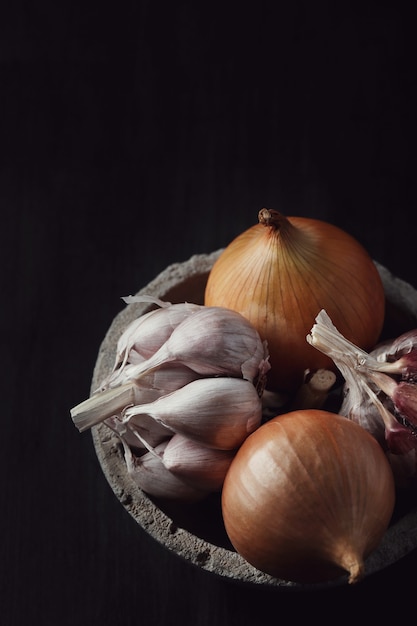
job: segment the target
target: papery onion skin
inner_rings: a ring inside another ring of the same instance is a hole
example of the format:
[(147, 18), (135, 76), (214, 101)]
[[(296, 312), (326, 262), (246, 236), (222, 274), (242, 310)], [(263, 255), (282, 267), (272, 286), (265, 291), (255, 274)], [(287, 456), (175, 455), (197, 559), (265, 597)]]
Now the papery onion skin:
[[(364, 247), (353, 237), (340, 228), (324, 221), (303, 217), (286, 217), (270, 209), (262, 209), (259, 214), (261, 221), (236, 237), (222, 252), (210, 271), (205, 292), (205, 304), (209, 306), (222, 306), (238, 311), (250, 321), (268, 344), (271, 368), (267, 377), (267, 389), (293, 392), (302, 384), (305, 370), (333, 369), (334, 365), (331, 360), (308, 345), (305, 339), (319, 310), (325, 308), (336, 325), (347, 338), (366, 350), (373, 348), (379, 338), (383, 326), (385, 310), (385, 296), (382, 281), (374, 262)], [(272, 217), (270, 221), (265, 218), (269, 213)]]
[(341, 416), (317, 409), (295, 411), (273, 418), (248, 437), (237, 452), (226, 476), (222, 493), (222, 513), (227, 534), (237, 552), (256, 568), (278, 578), (305, 584), (333, 581), (349, 571), (349, 583), (355, 583), (364, 576), (364, 560), (378, 545), (389, 524), (395, 504), (395, 487), (391, 469), (381, 447), (365, 429)]

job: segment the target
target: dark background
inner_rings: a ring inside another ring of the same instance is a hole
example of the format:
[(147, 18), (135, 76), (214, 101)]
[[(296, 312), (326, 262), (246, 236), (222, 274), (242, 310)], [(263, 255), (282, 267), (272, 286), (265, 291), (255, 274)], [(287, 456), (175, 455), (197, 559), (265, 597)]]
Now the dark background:
[(324, 592), (293, 594), (239, 586), (198, 571), (167, 552), (140, 529), (117, 501), (98, 464), (89, 432), (80, 436), (70, 420), (69, 409), (87, 396), (99, 346), (115, 315), (123, 308), (120, 297), (139, 290), (168, 265), (221, 247), (256, 221), (261, 207), (329, 220), (355, 235), (377, 260), (417, 288), (413, 215), (416, 203), (415, 151), (416, 141), (416, 73), (413, 19), (398, 2), (361, 3), (358, 10), (346, 3), (300, 2), (231, 5), (189, 2), (60, 3), (40, 1), (10, 3), (0, 20), (0, 159), (1, 365), (2, 399), (0, 466), (1, 522), (0, 565), (0, 615), (5, 626), (35, 623), (43, 626), (161, 624), (262, 626), (295, 617), (310, 616), (336, 623), (340, 615), (361, 618), (364, 606), (376, 619), (391, 612), (399, 619), (414, 608), (417, 560), (416, 552), (357, 586)]

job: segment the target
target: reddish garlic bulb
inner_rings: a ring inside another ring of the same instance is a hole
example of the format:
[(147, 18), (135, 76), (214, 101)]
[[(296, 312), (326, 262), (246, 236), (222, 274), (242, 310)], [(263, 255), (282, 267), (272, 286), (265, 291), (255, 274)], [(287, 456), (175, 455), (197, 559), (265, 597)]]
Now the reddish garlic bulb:
[(267, 377), (267, 388), (274, 390), (294, 391), (302, 384), (305, 370), (332, 369), (334, 365), (329, 358), (310, 347), (305, 339), (319, 311), (324, 308), (344, 335), (356, 344), (368, 350), (373, 348), (379, 338), (384, 319), (385, 299), (383, 285), (377, 269), (368, 253), (358, 241), (341, 229), (324, 221), (301, 217), (286, 217), (276, 211), (263, 208), (259, 213), (259, 223), (242, 233), (227, 246), (215, 263), (209, 275), (205, 293), (205, 304), (209, 306), (223, 306), (237, 311), (249, 320), (268, 344), (271, 368)]

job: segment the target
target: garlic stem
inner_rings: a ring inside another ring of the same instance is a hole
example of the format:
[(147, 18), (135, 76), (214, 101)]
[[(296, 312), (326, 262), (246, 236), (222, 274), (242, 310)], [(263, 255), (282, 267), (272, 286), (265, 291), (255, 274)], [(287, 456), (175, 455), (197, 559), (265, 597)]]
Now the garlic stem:
[(333, 371), (325, 369), (319, 369), (312, 373), (307, 372), (305, 380), (296, 393), (291, 406), (291, 410), (306, 408), (321, 408), (326, 400), (329, 392), (336, 381), (336, 375)]
[(92, 396), (74, 407), (70, 410), (70, 414), (76, 427), (82, 432), (116, 414), (120, 413), (124, 408), (135, 404), (136, 398), (136, 385), (131, 383), (103, 391)]
[(327, 355), (331, 357), (346, 379), (346, 371), (350, 369), (361, 369), (369, 359), (369, 354), (351, 342), (342, 335), (333, 324), (329, 316), (325, 310), (321, 310), (317, 316), (316, 321), (306, 338), (308, 343)]

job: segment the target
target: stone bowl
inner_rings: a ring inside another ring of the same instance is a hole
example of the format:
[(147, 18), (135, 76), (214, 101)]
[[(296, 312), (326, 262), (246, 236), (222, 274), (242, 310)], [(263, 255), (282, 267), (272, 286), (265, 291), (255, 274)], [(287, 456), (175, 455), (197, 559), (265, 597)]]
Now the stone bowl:
[[(219, 494), (214, 494), (202, 502), (191, 504), (166, 502), (149, 497), (135, 483), (126, 470), (122, 447), (116, 435), (104, 423), (92, 428), (93, 441), (101, 468), (114, 493), (120, 502), (140, 526), (152, 537), (175, 555), (186, 560), (189, 564), (210, 572), (214, 575), (251, 585), (262, 585), (282, 590), (298, 590), (347, 584), (347, 576), (325, 584), (305, 585), (275, 578), (256, 569), (235, 552), (227, 537), (222, 520)], [(173, 303), (186, 301), (202, 304), (206, 282), (211, 268), (221, 249), (210, 254), (193, 256), (188, 261), (171, 265), (137, 293), (151, 295)], [(366, 577), (392, 564), (417, 547), (417, 495), (408, 493), (398, 502), (391, 524), (378, 548), (366, 560)], [(384, 285), (387, 306), (384, 336), (392, 337), (417, 326), (417, 291), (407, 283), (395, 277), (384, 267), (376, 263)], [(101, 345), (93, 375), (91, 390), (95, 389), (112, 369), (118, 338), (129, 323), (152, 308), (150, 304), (134, 303), (126, 306), (114, 319)]]

